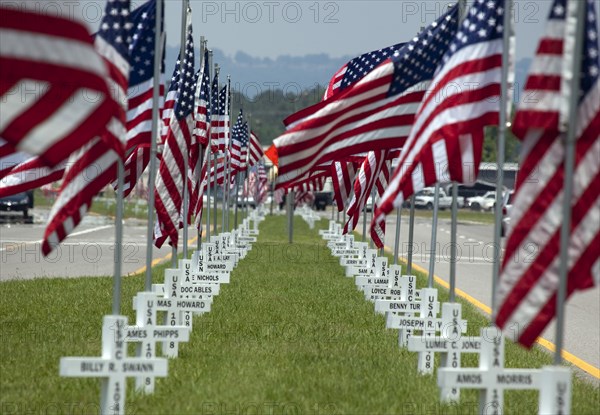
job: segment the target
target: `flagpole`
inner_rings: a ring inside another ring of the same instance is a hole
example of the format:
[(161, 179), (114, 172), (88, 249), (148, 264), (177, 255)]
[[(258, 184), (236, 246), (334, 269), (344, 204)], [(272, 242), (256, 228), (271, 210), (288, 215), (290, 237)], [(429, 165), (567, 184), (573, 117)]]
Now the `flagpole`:
[(153, 248), (154, 225), (155, 209), (155, 184), (157, 164), (157, 143), (159, 123), (159, 109), (160, 91), (162, 52), (162, 48), (164, 40), (164, 35), (161, 31), (162, 27), (162, 18), (163, 0), (157, 0), (156, 5), (154, 63), (153, 96), (152, 119), (150, 153), (149, 177), (148, 182), (148, 214), (147, 235), (146, 258), (145, 291), (149, 292), (152, 288), (152, 270)]
[[(197, 204), (203, 196), (204, 190), (202, 187), (202, 167), (204, 163), (204, 151), (202, 143), (198, 143), (199, 149), (199, 158), (198, 163), (196, 169), (198, 175), (196, 178), (198, 184), (198, 188), (202, 190), (202, 193), (198, 195), (199, 200), (197, 200)], [(202, 71), (203, 65), (205, 70), (207, 62), (204, 62), (205, 58), (206, 41), (204, 36), (200, 36), (200, 67)], [(202, 244), (202, 225), (200, 221), (200, 225), (197, 231), (197, 250), (200, 251)], [(200, 88), (202, 88), (203, 77), (203, 73), (199, 74), (202, 78), (199, 78), (198, 81), (200, 84)], [(198, 214), (202, 214), (199, 211)]]
[[(449, 300), (452, 304), (456, 301), (455, 297), (456, 281), (457, 242), (457, 215), (458, 205), (457, 201), (458, 197), (458, 184), (452, 181), (451, 190), (452, 194), (451, 215), (450, 255), (450, 264), (449, 287)], [(466, 15), (466, 0), (458, 0), (458, 9), (459, 15), (457, 24), (459, 28)]]
[(113, 283), (113, 295), (112, 314), (116, 316), (121, 314), (120, 306), (121, 304), (121, 287), (122, 265), (122, 250), (123, 228), (123, 207), (124, 199), (123, 195), (124, 179), (124, 168), (123, 161), (120, 157), (117, 162), (118, 170), (118, 186), (116, 196), (115, 231), (115, 247), (114, 262), (115, 260)]
[[(237, 228), (238, 224), (238, 202), (239, 182), (239, 176), (241, 175), (236, 175), (235, 178), (235, 186), (234, 213), (234, 228)], [(243, 175), (243, 172), (239, 172), (242, 173)]]
[[(182, 218), (183, 226), (183, 230), (182, 234), (183, 242), (183, 255), (184, 259), (187, 258), (187, 240), (188, 232), (187, 225), (188, 199), (189, 197), (187, 188), (188, 176), (188, 152), (185, 152), (183, 156), (184, 167), (183, 182), (183, 220)], [(180, 76), (183, 77), (184, 69), (184, 63), (185, 49), (187, 38), (187, 17), (189, 6), (189, 0), (182, 0), (182, 19), (181, 34), (180, 57)], [(177, 245), (172, 245), (172, 263), (174, 267), (177, 265)], [(181, 77), (181, 86), (183, 86), (183, 81)]]
[[(207, 201), (206, 206), (207, 210), (206, 225), (206, 241), (210, 243), (211, 231), (210, 227), (211, 217), (211, 206), (210, 202), (211, 192), (211, 173), (213, 154), (211, 147), (212, 134), (209, 130), (207, 133), (208, 137), (208, 144), (209, 152), (207, 162)], [(211, 131), (212, 129), (212, 119), (214, 116), (214, 110), (212, 107), (212, 79), (211, 82), (211, 86), (208, 88), (210, 97), (208, 98), (209, 102), (208, 104), (211, 108)], [(213, 58), (213, 51), (209, 49), (209, 60), (207, 68), (211, 69)], [(215, 170), (215, 176), (216, 174), (216, 168)]]
[[(222, 203), (222, 230), (229, 231), (228, 221), (226, 219), (226, 212), (228, 218), (228, 200), (229, 186), (228, 186), (230, 178), (231, 160), (230, 158), (231, 154), (230, 147), (231, 145), (230, 128), (228, 128), (225, 134), (226, 141), (225, 146), (225, 151), (226, 155), (225, 162), (225, 168), (224, 175), (225, 177), (223, 186)], [(227, 99), (227, 105), (225, 111), (229, 113), (230, 120), (232, 116), (230, 109), (231, 109), (231, 99)], [(227, 94), (228, 98), (230, 95), (230, 74), (227, 77), (227, 86), (228, 84)]]
[(501, 238), (501, 234), (503, 203), (504, 199), (503, 192), (506, 134), (508, 122), (508, 85), (510, 50), (510, 39), (512, 32), (512, 24), (511, 13), (513, 4), (511, 0), (506, 0), (504, 18), (503, 47), (501, 77), (501, 88), (497, 150), (497, 165), (495, 215), (494, 244), (494, 256), (492, 280), (492, 290), (491, 307), (492, 313), (491, 324), (496, 325), (497, 310), (496, 295), (500, 269)]
[(433, 280), (435, 265), (436, 255), (437, 233), (438, 222), (439, 202), (439, 195), (440, 187), (439, 183), (436, 183), (434, 189), (434, 204), (433, 209), (432, 222), (431, 243), (432, 245), (430, 253), (429, 271), (428, 280), (428, 288), (433, 288)]
[[(213, 154), (213, 158), (215, 174), (215, 192), (213, 204), (214, 208), (213, 229), (216, 235), (217, 233), (217, 211), (218, 203), (217, 205), (218, 200), (217, 193), (216, 189), (218, 188), (218, 180), (217, 178), (218, 174), (217, 170), (218, 170), (217, 162), (218, 164), (218, 159), (215, 152), (215, 154)], [(220, 72), (218, 64), (214, 64), (215, 71), (215, 75), (218, 79), (219, 72)], [(220, 105), (219, 87), (217, 85), (217, 109)], [(217, 140), (217, 147), (218, 145), (218, 138)], [(218, 153), (218, 147), (217, 150)]]
[[(248, 197), (250, 192), (249, 181), (248, 179), (248, 192), (247, 190), (245, 197), (246, 201), (245, 205), (246, 215), (247, 218), (249, 215), (249, 208)], [(247, 124), (249, 133), (251, 130), (251, 119), (252, 117), (250, 113), (248, 113), (248, 119)], [(250, 173), (249, 172), (249, 171), (246, 167), (246, 172)], [(247, 177), (249, 177), (249, 174), (247, 174)], [(250, 153), (247, 153), (247, 157), (248, 155)], [(256, 202), (255, 200), (255, 204), (256, 206)], [(247, 162), (246, 165), (247, 167)]]
[(396, 224), (394, 250), (394, 265), (398, 265), (399, 257), (400, 232), (401, 228), (401, 206), (396, 209)]
[(289, 244), (293, 243), (293, 220), (294, 198), (294, 191), (290, 190), (287, 195), (288, 201), (287, 199), (288, 209), (288, 228)]
[[(563, 94), (563, 99), (568, 101), (568, 117), (561, 120), (561, 131), (566, 131), (565, 143), (564, 184), (562, 207), (563, 214), (560, 239), (559, 274), (559, 284), (556, 302), (557, 307), (554, 363), (558, 366), (562, 363), (562, 352), (564, 337), (564, 319), (565, 315), (564, 304), (567, 293), (568, 273), (568, 253), (571, 229), (572, 213), (573, 182), (575, 163), (575, 149), (577, 129), (578, 102), (580, 97), (580, 79), (583, 48), (584, 31), (587, 2), (569, 2), (567, 6), (569, 10), (567, 14), (565, 48), (565, 53), (570, 55), (574, 62), (569, 62), (572, 67), (563, 66), (563, 83), (569, 82), (567, 96)], [(575, 33), (570, 32), (569, 28), (575, 25)], [(573, 42), (575, 47), (570, 47)], [(571, 8), (575, 8), (574, 13)]]
[(413, 252), (414, 232), (415, 209), (414, 202), (414, 196), (412, 196), (410, 200), (409, 228), (408, 242), (407, 257), (407, 271), (406, 271), (408, 275), (412, 275)]
[[(372, 218), (374, 215), (375, 193), (375, 183), (373, 183), (373, 186), (371, 190), (371, 195), (372, 204), (371, 208)], [(373, 239), (369, 237), (369, 248), (372, 249), (374, 245)], [(363, 232), (366, 234), (365, 220), (363, 223)], [(367, 203), (364, 205), (368, 204), (368, 199), (367, 198)], [(366, 219), (366, 214), (365, 217)]]

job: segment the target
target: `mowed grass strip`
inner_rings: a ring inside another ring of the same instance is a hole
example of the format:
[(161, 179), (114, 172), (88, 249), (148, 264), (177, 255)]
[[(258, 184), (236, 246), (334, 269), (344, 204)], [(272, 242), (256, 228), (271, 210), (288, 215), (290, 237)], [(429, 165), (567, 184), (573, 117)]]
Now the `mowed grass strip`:
[[(477, 413), (478, 394), (473, 391), (463, 392), (460, 405), (444, 406), (439, 403), (436, 377), (417, 375), (417, 356), (397, 347), (397, 330), (386, 330), (383, 316), (374, 314), (372, 304), (367, 302), (318, 238), (316, 230), (310, 231), (302, 219), (295, 217), (294, 244), (288, 245), (284, 217), (269, 217), (261, 226), (259, 241), (231, 275), (231, 284), (222, 287), (210, 313), (196, 317), (190, 343), (180, 345), (180, 357), (169, 362), (169, 377), (157, 380), (155, 394), (147, 396), (135, 393), (130, 380), (126, 405), (129, 413), (250, 414), (328, 414)], [(0, 283), (0, 322), (2, 329), (0, 392), (0, 413), (95, 413), (99, 400), (99, 381), (94, 379), (60, 378), (57, 373), (61, 356), (100, 356), (101, 317), (110, 311), (112, 283), (111, 278), (79, 278)], [(573, 414), (598, 413), (598, 389), (587, 383), (575, 380)], [(507, 350), (506, 364), (511, 367), (537, 367), (550, 362), (548, 356), (538, 351), (531, 353), (512, 345)], [(511, 392), (506, 395), (506, 413), (535, 413), (537, 409), (537, 392)], [(141, 277), (131, 277), (123, 280), (123, 312), (134, 322), (131, 299), (144, 285)], [(464, 313), (469, 320), (469, 332), (476, 335), (487, 320), (467, 304)], [(155, 282), (161, 282), (164, 266), (154, 268)], [(465, 364), (476, 365), (475, 359), (464, 358)]]

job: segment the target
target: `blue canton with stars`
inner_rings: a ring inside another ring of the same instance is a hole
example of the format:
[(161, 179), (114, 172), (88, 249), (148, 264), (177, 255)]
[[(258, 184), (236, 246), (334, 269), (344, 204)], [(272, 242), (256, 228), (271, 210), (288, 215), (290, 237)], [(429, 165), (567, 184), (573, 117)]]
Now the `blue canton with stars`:
[(584, 44), (582, 68), (581, 79), (581, 87), (582, 95), (581, 100), (588, 93), (597, 82), (599, 77), (600, 60), (598, 51), (599, 51), (597, 20), (597, 15), (593, 0), (588, 0), (586, 14), (586, 26), (584, 30)]
[[(129, 78), (131, 87), (147, 81), (153, 78), (154, 64), (155, 35), (156, 13), (156, 0), (151, 0), (130, 13), (131, 21), (134, 30), (132, 38), (132, 42), (129, 48), (131, 68)], [(161, 64), (161, 72), (164, 71), (164, 54)]]
[(504, 8), (505, 0), (476, 0), (461, 25), (461, 29), (457, 34), (455, 39), (450, 45), (449, 49), (443, 58), (444, 64), (457, 52), (464, 48), (478, 43), (491, 41), (502, 38), (504, 30), (503, 24)]
[(220, 98), (219, 89), (219, 84), (218, 75), (216, 72), (211, 87), (211, 114), (217, 116), (215, 115), (219, 115), (219, 102)]
[(203, 72), (200, 89), (200, 93), (199, 100), (206, 102), (206, 114), (207, 120), (210, 120), (211, 111), (210, 94), (210, 72), (209, 74), (210, 69), (208, 64), (209, 60), (209, 53), (206, 49), (203, 64)]
[[(179, 61), (171, 87), (171, 89), (176, 82), (178, 94), (174, 109), (177, 118), (182, 119), (191, 114), (193, 110), (195, 99), (195, 93), (196, 77), (194, 65), (194, 45), (191, 24), (188, 28), (188, 32), (185, 50), (185, 55), (183, 61), (183, 65), (179, 67)], [(178, 74), (182, 69), (184, 74)]]
[[(224, 86), (218, 94), (218, 108), (216, 108), (216, 111), (213, 111), (213, 114), (219, 116), (224, 116), (226, 113), (227, 88), (227, 86)], [(212, 103), (216, 105), (215, 101)]]
[(341, 82), (339, 88), (340, 92), (349, 86), (357, 82), (373, 70), (381, 63), (392, 56), (397, 51), (401, 49), (404, 43), (400, 43), (395, 45), (374, 51), (366, 53), (351, 60), (347, 64), (347, 69)]
[(247, 147), (248, 143), (248, 139), (247, 134), (244, 134), (244, 126), (243, 113), (240, 108), (240, 112), (238, 116), (235, 124), (232, 128), (232, 140), (238, 142), (239, 142), (240, 147)]
[[(593, 0), (587, 0), (586, 18), (584, 32), (584, 40), (581, 71), (581, 78), (580, 83), (581, 93), (580, 101), (584, 99), (585, 95), (589, 92), (598, 79), (600, 65), (599, 54), (597, 20), (597, 16)], [(567, 0), (555, 0), (550, 11), (549, 20), (554, 20), (565, 21), (567, 12)]]
[(130, 0), (109, 0), (106, 5), (105, 12), (97, 35), (104, 39), (108, 43), (128, 62), (129, 46), (132, 40), (131, 34), (133, 26), (129, 19)]
[(447, 50), (458, 29), (458, 4), (454, 6), (411, 41), (393, 55), (394, 69), (393, 79), (388, 92), (388, 97), (395, 96), (420, 83), (432, 79), (435, 71), (442, 57)]

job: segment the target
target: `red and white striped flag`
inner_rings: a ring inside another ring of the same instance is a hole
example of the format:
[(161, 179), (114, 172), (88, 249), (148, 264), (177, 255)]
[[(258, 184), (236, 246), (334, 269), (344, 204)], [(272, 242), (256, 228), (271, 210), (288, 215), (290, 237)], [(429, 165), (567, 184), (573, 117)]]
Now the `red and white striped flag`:
[[(124, 197), (128, 196), (140, 179), (150, 160), (150, 154), (152, 123), (154, 72), (155, 29), (156, 15), (156, 0), (150, 0), (131, 12), (130, 18), (134, 28), (130, 50), (130, 59), (131, 67), (129, 77), (127, 123), (127, 146), (126, 159), (124, 165)], [(164, 96), (164, 58), (161, 64), (159, 97), (159, 118), (160, 120)], [(112, 184), (116, 188), (116, 181)]]
[(243, 112), (241, 108), (236, 122), (232, 129), (231, 145), (230, 150), (231, 162), (230, 166), (232, 175), (234, 175), (241, 171), (245, 170), (247, 166), (248, 144), (248, 127), (243, 118)]
[[(373, 211), (377, 210), (380, 200), (388, 186), (391, 174), (391, 161), (389, 157), (384, 163), (380, 171), (375, 184), (377, 189), (377, 194), (378, 198), (376, 202), (374, 200)], [(371, 228), (370, 232), (372, 240), (377, 248), (383, 248), (385, 244), (385, 239), (386, 219), (383, 217), (376, 221)]]
[(258, 194), (255, 198), (256, 204), (257, 206), (263, 203), (266, 199), (268, 191), (268, 179), (265, 167), (263, 163), (258, 163)]
[(353, 187), (353, 195), (348, 205), (347, 213), (348, 219), (344, 227), (343, 233), (345, 234), (353, 231), (356, 227), (359, 221), (360, 216), (366, 204), (368, 199), (371, 195), (373, 187), (378, 179), (381, 170), (385, 163), (388, 153), (385, 149), (378, 151), (372, 151), (367, 154), (356, 176)]
[(504, 0), (478, 1), (474, 3), (456, 36), (447, 44), (433, 41), (431, 46), (446, 51), (432, 81), (433, 88), (421, 103), (407, 143), (403, 148), (399, 162), (389, 186), (374, 216), (373, 224), (379, 222), (395, 208), (401, 206), (404, 200), (423, 188), (438, 182), (451, 182), (469, 183), (475, 181), (478, 172), (485, 126), (498, 124), (503, 42), (503, 28)]
[(447, 39), (451, 39), (456, 31), (457, 12), (458, 8), (454, 6), (436, 22), (408, 44), (378, 66), (359, 81), (331, 98), (300, 112), (300, 121), (273, 141), (277, 153), (279, 172), (277, 186), (284, 187), (303, 177), (314, 166), (324, 162), (338, 160), (357, 153), (402, 147), (410, 132), (416, 112), (435, 69), (435, 64), (444, 53), (439, 44)]
[(131, 41), (131, 24), (129, 20), (130, 0), (121, 0), (107, 3), (106, 11), (100, 26), (100, 30), (95, 37), (95, 46), (109, 68), (111, 87), (115, 93), (115, 99), (120, 102), (120, 113), (109, 121), (104, 134), (95, 138), (71, 155), (63, 180), (59, 195), (50, 213), (42, 244), (42, 253), (47, 256), (77, 226), (90, 208), (93, 197), (116, 177), (116, 162), (122, 157), (126, 139), (126, 124), (127, 98), (126, 94), (129, 74), (129, 45)]
[(530, 347), (556, 314), (556, 294), (559, 283), (559, 259), (564, 181), (565, 134), (559, 130), (561, 110), (565, 108), (563, 95), (565, 91), (561, 82), (564, 64), (570, 65), (566, 53), (575, 53), (565, 48), (565, 34), (576, 32), (575, 27), (567, 28), (570, 22), (586, 25), (582, 67), (581, 97), (575, 121), (577, 125), (576, 158), (573, 186), (571, 235), (569, 240), (567, 295), (600, 284), (600, 165), (598, 157), (600, 153), (600, 91), (597, 18), (593, 0), (587, 0), (587, 19), (583, 22), (567, 18), (567, 5), (565, 0), (554, 0), (545, 34), (541, 40), (525, 86), (525, 93), (539, 99), (523, 101), (520, 105), (514, 121), (513, 131), (522, 141), (522, 160), (512, 208), (509, 213), (511, 220), (502, 267), (497, 289), (497, 325), (526, 347)]
[(0, 180), (0, 198), (38, 188), (61, 179), (65, 171), (66, 160), (53, 167), (47, 167), (39, 157), (35, 156), (30, 158), (15, 166)]
[(192, 133), (195, 126), (195, 121), (193, 112), (195, 100), (194, 96), (196, 75), (194, 69), (194, 54), (193, 37), (191, 21), (191, 13), (188, 9), (186, 45), (182, 64), (178, 58), (173, 83), (170, 89), (176, 89), (175, 101), (160, 163), (156, 179), (155, 200), (158, 221), (160, 225), (162, 238), (155, 238), (155, 245), (160, 248), (165, 240), (164, 236), (168, 236), (172, 245), (177, 247), (178, 241), (180, 220), (183, 206), (184, 186), (184, 178), (189, 174), (185, 166), (185, 158), (189, 158)]
[[(22, 151), (39, 156), (45, 165), (52, 167), (67, 159), (69, 155), (104, 132), (110, 119), (119, 113), (119, 106), (110, 93), (108, 68), (96, 49), (88, 31), (83, 23), (69, 18), (59, 17), (30, 10), (22, 10), (18, 7), (9, 7), (3, 2), (0, 7), (0, 94), (2, 114), (0, 118), (0, 136), (6, 141), (0, 148), (0, 159), (16, 151)], [(120, 144), (108, 141), (106, 145), (122, 152)]]
[(249, 147), (248, 160), (248, 167), (252, 167), (257, 163), (263, 160), (264, 153), (261, 145), (260, 140), (256, 134), (252, 131), (250, 131)]
[(332, 170), (331, 174), (334, 194), (334, 197), (338, 211), (342, 211), (346, 209), (346, 204), (350, 201), (349, 199), (352, 193), (353, 185), (355, 178), (355, 174), (360, 164), (352, 161), (336, 161), (330, 165)]

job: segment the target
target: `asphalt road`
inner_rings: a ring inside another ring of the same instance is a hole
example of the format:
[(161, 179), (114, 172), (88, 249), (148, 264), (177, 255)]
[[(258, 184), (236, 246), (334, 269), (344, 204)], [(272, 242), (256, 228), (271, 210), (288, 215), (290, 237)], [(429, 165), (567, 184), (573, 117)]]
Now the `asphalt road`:
[[(493, 224), (464, 223), (459, 221), (457, 230), (458, 238), (456, 273), (456, 286), (486, 306), (491, 307), (492, 268), (495, 252), (493, 241)], [(564, 349), (595, 368), (600, 368), (600, 287), (596, 288), (574, 294), (567, 303), (564, 342)], [(415, 218), (413, 262), (426, 270), (430, 269), (432, 220), (428, 218)], [(438, 225), (434, 274), (448, 282), (450, 271), (450, 235), (451, 225), (450, 220), (440, 219)], [(408, 212), (406, 208), (401, 219), (400, 256), (406, 258), (408, 254)], [(385, 244), (393, 249), (396, 225), (396, 217), (395, 213), (387, 217)], [(541, 337), (553, 343), (555, 338), (555, 324), (551, 323), (546, 329)], [(362, 217), (357, 227), (357, 231), (362, 232)], [(330, 219), (331, 213), (322, 215)]]
[[(107, 276), (113, 274), (114, 264), (114, 246), (115, 234), (114, 221), (104, 217), (88, 215), (69, 237), (46, 258), (41, 253), (41, 242), (48, 217), (48, 210), (33, 209), (33, 223), (24, 223), (19, 215), (8, 221), (3, 214), (3, 222), (0, 226), (0, 281), (49, 277)], [(124, 236), (122, 254), (123, 275), (134, 273), (144, 267), (146, 262), (146, 237), (147, 231), (145, 222), (137, 220), (125, 220), (124, 225)], [(153, 259), (166, 258), (171, 252), (171, 247), (165, 244), (161, 249), (153, 248)]]

